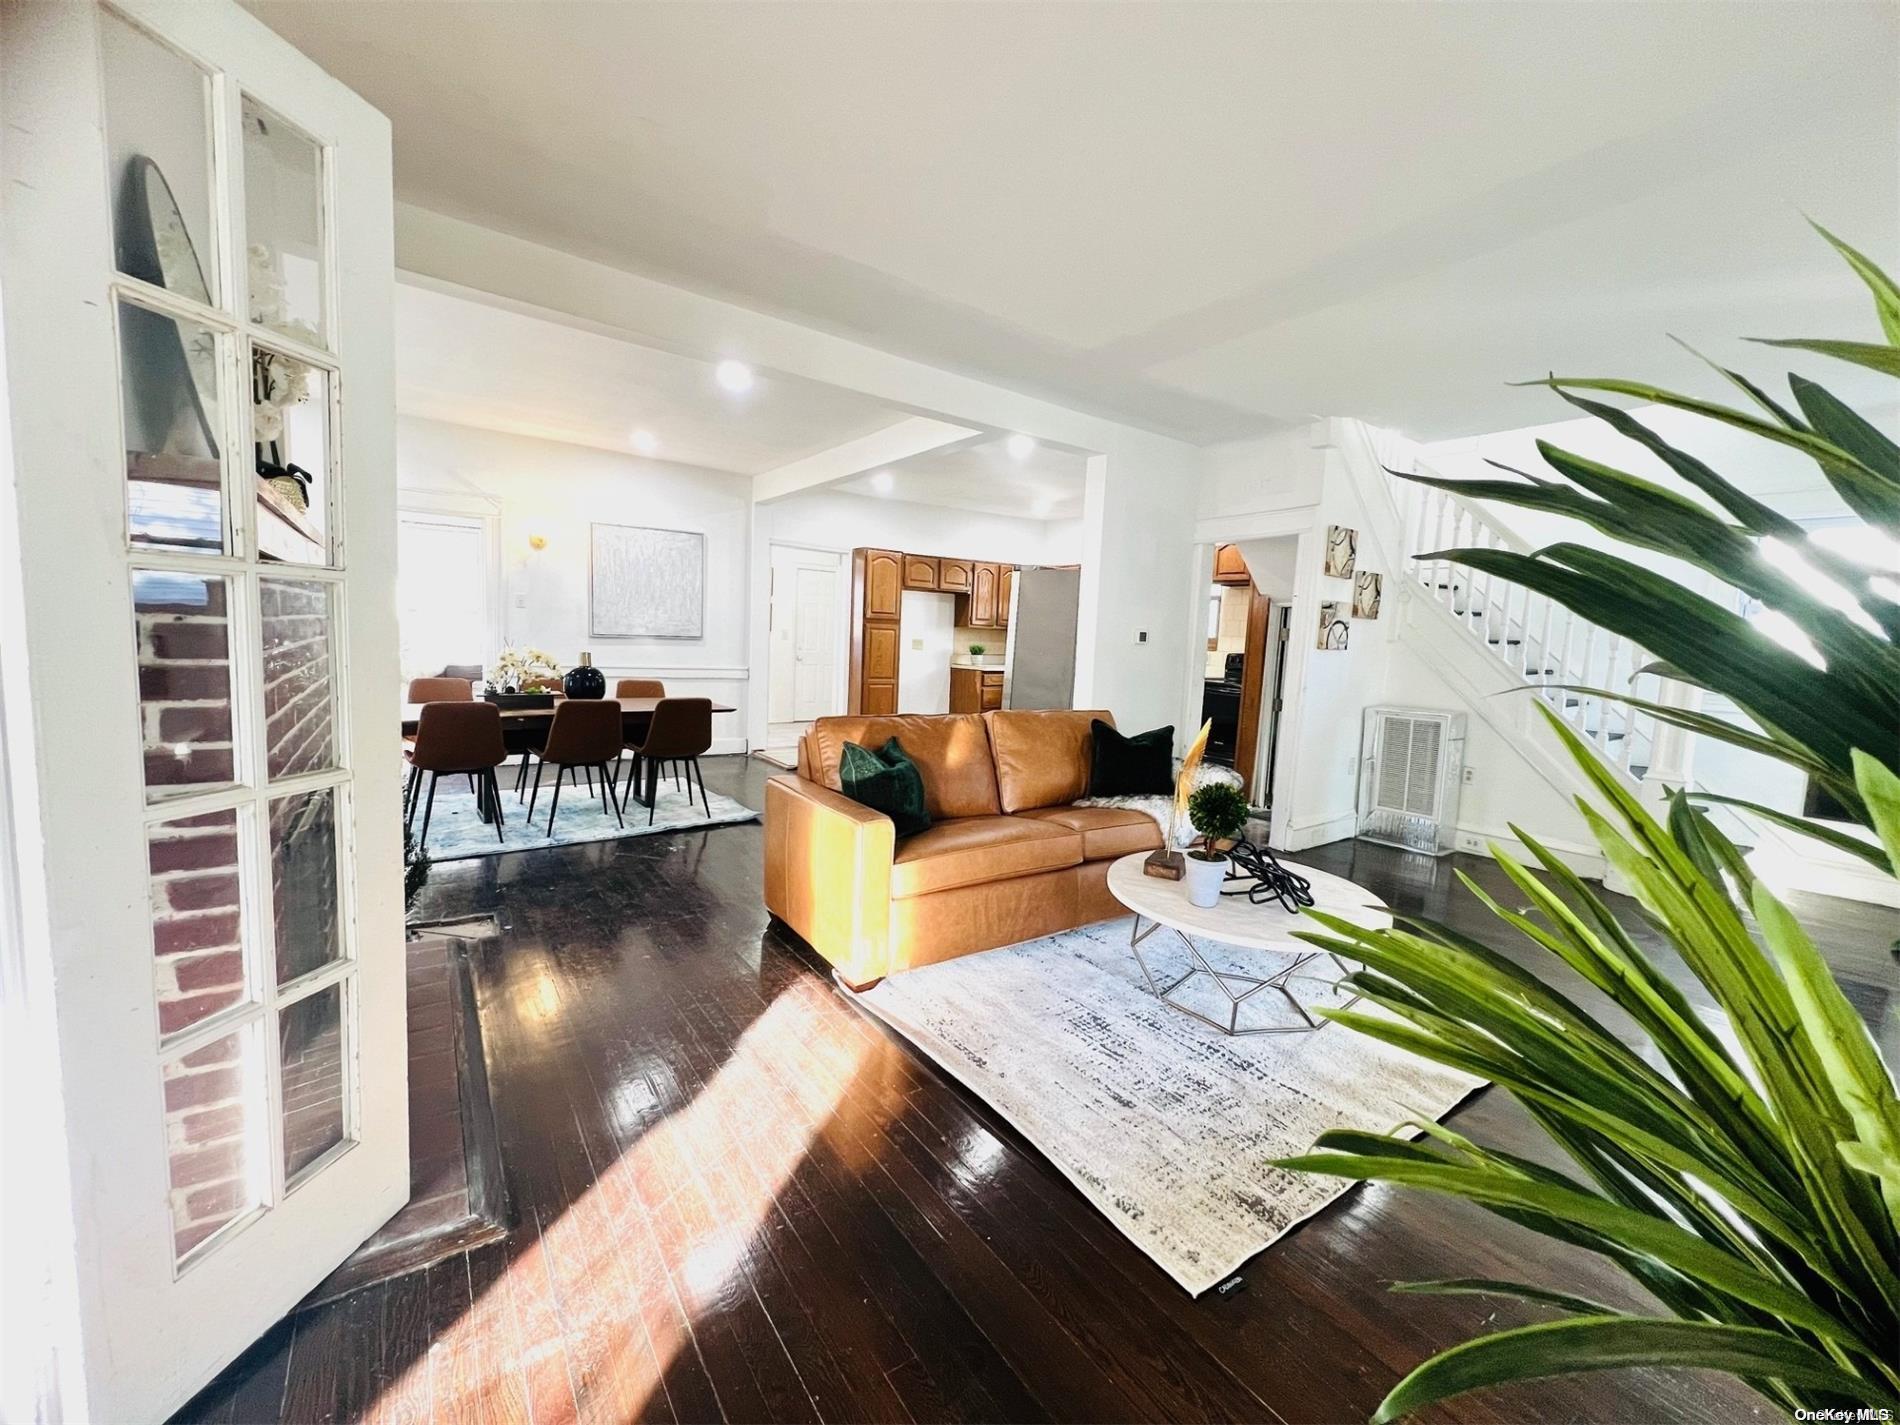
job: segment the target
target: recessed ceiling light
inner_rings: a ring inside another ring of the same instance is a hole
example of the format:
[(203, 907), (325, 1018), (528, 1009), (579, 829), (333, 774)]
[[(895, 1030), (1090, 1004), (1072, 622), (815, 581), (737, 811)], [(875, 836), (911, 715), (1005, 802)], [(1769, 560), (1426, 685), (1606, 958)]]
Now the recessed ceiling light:
[(754, 374), (750, 366), (736, 360), (727, 359), (719, 362), (715, 370), (715, 377), (719, 385), (728, 391), (735, 393), (747, 392), (754, 385)]
[(1016, 460), (1021, 461), (1025, 460), (1036, 450), (1036, 440), (1025, 434), (1018, 433), (1010, 436), (1005, 444), (1009, 455)]
[(631, 434), (631, 443), (638, 453), (648, 456), (656, 454), (660, 447), (660, 442), (657, 436), (649, 430), (637, 429)]
[(880, 494), (889, 494), (893, 488), (894, 478), (891, 472), (887, 469), (882, 469), (873, 473), (870, 483), (874, 491)]

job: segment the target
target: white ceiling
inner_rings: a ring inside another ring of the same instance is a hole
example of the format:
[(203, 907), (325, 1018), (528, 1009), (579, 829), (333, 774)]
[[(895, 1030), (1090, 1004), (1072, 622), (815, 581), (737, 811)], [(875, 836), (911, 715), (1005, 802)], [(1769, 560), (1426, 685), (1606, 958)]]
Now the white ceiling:
[(1900, 263), (1900, 9), (1889, 3), (1574, 3), (1086, 3), (636, 4), (250, 0), (252, 10), (392, 117), (403, 199), (1147, 426), (1213, 441), (1320, 414), (1353, 414), (1427, 438), (1526, 424), (1551, 416), (1550, 398), (1503, 385), (1550, 369), (1695, 381), (1695, 363), (1664, 340), (1669, 331), (1730, 357), (1740, 334), (1859, 336), (1873, 331), (1863, 295), (1797, 215), (1809, 211), (1883, 260)]
[(636, 454), (633, 432), (648, 430), (661, 442), (655, 458), (752, 476), (889, 426), (907, 414), (869, 398), (820, 383), (759, 376), (750, 391), (734, 395), (717, 385), (712, 364), (402, 282), (396, 289), (397, 407), (406, 414)]
[(888, 489), (874, 471), (840, 483), (835, 488), (852, 493), (1042, 520), (1080, 518), (1087, 472), (1085, 455), (1042, 443), (1021, 461), (1008, 453), (1006, 439), (999, 437), (923, 453), (883, 468), (889, 475)]

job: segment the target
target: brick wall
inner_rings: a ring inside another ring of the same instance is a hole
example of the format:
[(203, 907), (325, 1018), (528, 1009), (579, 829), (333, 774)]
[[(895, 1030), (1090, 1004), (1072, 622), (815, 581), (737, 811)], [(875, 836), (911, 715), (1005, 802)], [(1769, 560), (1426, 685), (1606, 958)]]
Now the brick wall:
[[(190, 576), (139, 574), (136, 593), (142, 731), (148, 785), (216, 784), (233, 778), (229, 625), (224, 582)], [(236, 813), (227, 811), (156, 824), (147, 836), (160, 1030), (169, 1035), (243, 999)], [(247, 1141), (245, 1112), (263, 1102), (262, 1084), (246, 1084), (238, 1036), (233, 1034), (168, 1064), (163, 1078), (175, 1248), (180, 1256), (251, 1206), (246, 1162)], [(269, 577), (260, 582), (268, 775), (279, 778), (334, 764), (335, 735), (325, 586)], [(310, 815), (315, 801), (329, 809), (334, 795), (281, 800), (272, 810), (274, 944), (279, 956), (308, 969), (308, 955), (284, 955), (292, 940), (325, 942), (335, 932), (335, 871), (330, 815)], [(295, 1051), (298, 1063), (334, 1054), (339, 1075), (300, 1085), (299, 1106), (307, 1117), (324, 1112), (313, 1099), (340, 1094), (340, 1044), (316, 1033)], [(330, 1115), (340, 1126), (340, 1103)]]

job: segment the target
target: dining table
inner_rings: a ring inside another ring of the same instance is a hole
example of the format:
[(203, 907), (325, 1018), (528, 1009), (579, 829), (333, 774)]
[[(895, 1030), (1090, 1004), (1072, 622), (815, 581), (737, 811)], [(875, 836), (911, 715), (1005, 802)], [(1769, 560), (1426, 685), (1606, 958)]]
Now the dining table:
[[(556, 710), (565, 698), (556, 693), (551, 707), (500, 707), (500, 716), (505, 739), (511, 733), (544, 733), (551, 724)], [(622, 708), (623, 740), (636, 743), (644, 740), (654, 710), (663, 699), (655, 697), (624, 697), (604, 700), (618, 702)], [(414, 736), (424, 704), (404, 702), (400, 710), (402, 737)], [(733, 707), (713, 700), (710, 710), (714, 715), (738, 711)], [(643, 805), (647, 805), (646, 799), (639, 796), (637, 787), (633, 797)]]

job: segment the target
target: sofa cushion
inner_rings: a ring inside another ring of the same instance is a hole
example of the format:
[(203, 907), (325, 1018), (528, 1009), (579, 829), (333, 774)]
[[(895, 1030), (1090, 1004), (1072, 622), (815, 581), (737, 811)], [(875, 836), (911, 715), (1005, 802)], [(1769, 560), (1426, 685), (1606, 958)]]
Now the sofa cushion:
[(1092, 722), (1099, 720), (1113, 728), (1113, 714), (1099, 710), (1010, 710), (984, 713), (994, 757), (1001, 809), (1006, 815), (1034, 808), (1066, 805), (1088, 793), (1091, 761)]
[(1153, 817), (1143, 812), (1111, 807), (1068, 806), (1035, 809), (1021, 813), (1023, 817), (1074, 830), (1082, 835), (1084, 861), (1091, 862), (1115, 859), (1132, 853), (1156, 850), (1162, 846), (1160, 827)]
[(930, 826), (920, 773), (895, 737), (876, 750), (847, 742), (842, 750), (841, 773), (844, 794), (858, 803), (891, 817), (897, 838), (912, 836)]
[(1173, 793), (1175, 780), (1173, 758), (1174, 729), (1172, 725), (1128, 737), (1119, 733), (1112, 724), (1100, 723), (1093, 730), (1088, 795), (1093, 797), (1165, 795)]
[(808, 734), (811, 775), (830, 790), (842, 791), (840, 766), (845, 742), (876, 748), (895, 736), (917, 766), (924, 783), (927, 810), (932, 820), (999, 814), (1000, 809), (988, 735), (981, 714), (841, 716), (816, 719)]
[(1083, 837), (1072, 829), (1019, 817), (981, 816), (941, 821), (896, 846), (890, 880), (892, 899), (901, 899), (1081, 864), (1083, 857)]

